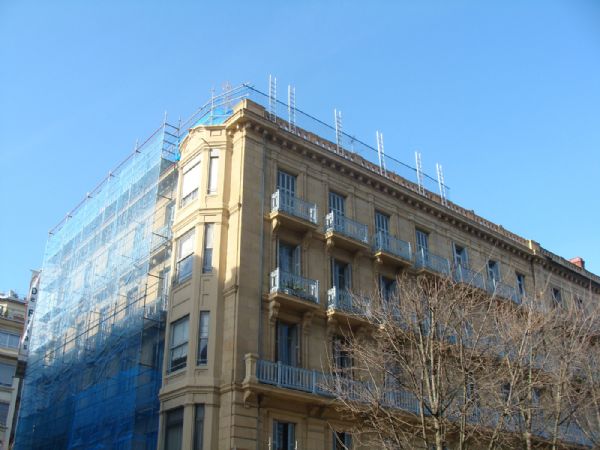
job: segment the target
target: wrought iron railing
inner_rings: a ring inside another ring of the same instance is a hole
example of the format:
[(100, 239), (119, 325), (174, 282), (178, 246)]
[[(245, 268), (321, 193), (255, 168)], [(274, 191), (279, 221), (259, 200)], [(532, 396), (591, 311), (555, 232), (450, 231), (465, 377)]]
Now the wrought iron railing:
[(422, 268), (431, 270), (435, 272), (449, 276), (450, 274), (450, 265), (448, 259), (445, 258), (427, 251), (424, 249), (420, 249), (416, 254), (415, 266), (418, 268)]
[(325, 232), (335, 232), (364, 243), (368, 245), (368, 227), (364, 224), (352, 220), (336, 212), (332, 211), (325, 216)]
[(378, 231), (374, 237), (374, 243), (373, 247), (375, 252), (382, 251), (409, 261), (412, 259), (411, 245), (407, 242), (399, 239), (383, 231)]
[(482, 274), (461, 265), (457, 265), (454, 269), (454, 280), (457, 282), (465, 283), (483, 290), (485, 290), (485, 280)]
[(488, 291), (493, 295), (507, 299), (512, 301), (517, 304), (521, 304), (521, 300), (517, 292), (516, 288), (507, 284), (503, 282), (491, 279), (488, 283)]
[(368, 303), (367, 299), (359, 299), (346, 290), (337, 288), (335, 286), (328, 290), (328, 308), (331, 309), (347, 312), (352, 314), (363, 315), (368, 314)]
[(317, 206), (313, 203), (305, 201), (281, 190), (277, 190), (271, 197), (271, 211), (274, 212), (280, 211), (316, 224), (318, 223), (317, 214)]
[[(261, 383), (328, 397), (335, 397), (339, 395), (351, 401), (366, 402), (378, 399), (383, 406), (409, 412), (418, 415), (421, 411), (421, 403), (415, 394), (398, 386), (386, 386), (382, 389), (376, 389), (372, 382), (361, 381), (308, 369), (287, 365), (280, 362), (275, 362), (256, 359), (256, 379)], [(500, 413), (485, 407), (475, 406), (467, 419), (471, 422), (478, 422), (482, 421), (491, 426), (495, 426), (500, 418)], [(576, 443), (580, 445), (590, 445), (590, 441), (574, 423), (569, 426), (561, 425), (560, 432), (561, 440)], [(508, 431), (515, 431), (518, 426), (505, 417), (504, 429)], [(540, 429), (535, 434), (541, 437), (549, 437), (549, 433)], [(429, 416), (429, 411), (424, 407), (423, 413)]]
[(279, 268), (270, 273), (270, 292), (273, 293), (279, 292), (295, 296), (315, 303), (319, 303), (319, 285), (318, 280), (307, 279), (299, 275), (284, 271)]

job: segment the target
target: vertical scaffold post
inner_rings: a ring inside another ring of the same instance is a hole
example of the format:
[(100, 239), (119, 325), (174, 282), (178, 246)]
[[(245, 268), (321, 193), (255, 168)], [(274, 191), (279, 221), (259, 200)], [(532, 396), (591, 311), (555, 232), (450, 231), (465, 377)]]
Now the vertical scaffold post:
[(385, 155), (384, 149), (383, 134), (376, 130), (376, 134), (377, 148), (379, 160), (380, 172), (383, 176), (387, 176), (386, 170), (386, 166)]
[(222, 90), (224, 98), (223, 101), (225, 105), (225, 110), (226, 108), (225, 114), (232, 107), (231, 100), (231, 93), (232, 87), (229, 81), (226, 81), (226, 82), (222, 84)]
[(342, 154), (342, 113), (336, 109), (334, 109), (335, 125), (336, 140), (337, 150), (338, 154)]
[(447, 206), (447, 201), (446, 188), (443, 174), (442, 165), (438, 163), (436, 163), (436, 167), (438, 186), (441, 199), (441, 203), (445, 206)]
[(295, 88), (288, 84), (288, 123), (289, 131), (296, 134), (296, 118), (295, 95)]
[(421, 157), (421, 153), (417, 151), (415, 153), (416, 170), (418, 189), (420, 194), (424, 195), (424, 190), (425, 192), (424, 186), (423, 175)]
[(211, 97), (210, 116), (210, 124), (213, 125), (214, 114), (215, 102), (215, 91), (214, 86), (211, 90)]
[(268, 112), (270, 120), (275, 121), (276, 119), (276, 102), (277, 104), (276, 95), (276, 89), (277, 81), (275, 76), (269, 75), (269, 110)]

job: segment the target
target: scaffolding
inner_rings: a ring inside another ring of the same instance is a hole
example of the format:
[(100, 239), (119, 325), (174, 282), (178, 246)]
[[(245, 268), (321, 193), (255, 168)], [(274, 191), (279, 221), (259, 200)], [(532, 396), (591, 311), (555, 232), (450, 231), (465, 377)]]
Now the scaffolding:
[[(44, 256), (38, 305), (33, 320), (30, 350), (14, 449), (111, 449), (120, 450), (155, 449), (157, 445), (159, 409), (158, 393), (161, 383), (165, 323), (170, 284), (170, 264), (172, 248), (172, 226), (177, 178), (176, 163), (179, 158), (179, 144), (192, 127), (223, 124), (233, 113), (233, 106), (247, 97), (264, 106), (267, 117), (286, 130), (409, 188), (417, 185), (400, 177), (400, 170), (419, 175), (430, 182), (433, 178), (384, 154), (382, 138), (378, 140), (378, 150), (344, 133), (337, 112), (335, 128), (295, 108), (295, 90), (288, 91), (288, 105), (276, 100), (276, 84), (272, 77), (268, 95), (247, 84), (233, 88), (227, 87), (222, 94), (215, 95), (186, 120), (174, 126), (166, 122), (113, 171), (72, 211), (50, 232)], [(279, 119), (275, 114), (278, 102), (288, 110), (288, 120)]]
[(85, 448), (138, 449), (156, 448), (165, 315), (168, 297), (171, 242), (171, 225), (177, 174), (174, 165), (178, 155), (178, 129), (165, 122), (145, 143), (141, 145), (95, 189), (50, 233), (45, 252), (38, 305), (33, 322), (30, 350), (16, 440), (15, 449), (81, 449)]

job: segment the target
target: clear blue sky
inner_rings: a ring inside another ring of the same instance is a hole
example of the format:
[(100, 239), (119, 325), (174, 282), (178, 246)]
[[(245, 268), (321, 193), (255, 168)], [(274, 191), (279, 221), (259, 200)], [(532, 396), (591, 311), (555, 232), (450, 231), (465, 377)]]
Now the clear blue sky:
[(424, 169), (434, 174), (436, 161), (442, 163), (452, 200), (563, 256), (584, 256), (589, 269), (600, 274), (600, 193), (600, 2), (592, 0), (403, 1), (191, 2), (81, 2), (0, 0), (0, 291), (13, 288), (25, 295), (31, 269), (40, 267), (48, 231), (161, 121), (165, 110), (174, 118), (188, 115), (226, 81), (235, 84), (248, 80), (265, 91), (269, 72), (277, 75), (282, 91), (289, 82), (296, 86), (297, 107), (332, 122), (334, 107), (344, 111), (344, 130), (374, 144), (376, 129), (384, 132), (387, 153), (412, 164), (416, 148), (422, 152)]

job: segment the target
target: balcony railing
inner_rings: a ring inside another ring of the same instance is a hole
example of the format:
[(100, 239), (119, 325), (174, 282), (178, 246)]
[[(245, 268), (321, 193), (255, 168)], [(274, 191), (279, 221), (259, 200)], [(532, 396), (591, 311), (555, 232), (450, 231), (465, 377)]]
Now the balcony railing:
[(277, 190), (271, 197), (271, 212), (283, 212), (310, 222), (314, 224), (318, 224), (317, 213), (317, 206), (313, 203), (302, 200), (290, 194), (280, 190)]
[(434, 254), (429, 252), (424, 249), (420, 249), (416, 254), (416, 258), (415, 265), (418, 268), (428, 269), (438, 273), (450, 276), (450, 266), (449, 261), (445, 258)]
[(273, 293), (279, 292), (301, 298), (319, 304), (319, 285), (317, 280), (308, 279), (298, 275), (277, 268), (277, 269), (270, 273), (270, 292)]
[(281, 362), (274, 362), (262, 360), (256, 361), (256, 378), (262, 383), (269, 384), (281, 387), (323, 395), (327, 395), (327, 391), (325, 387), (328, 383), (325, 378), (329, 376), (315, 370), (310, 370), (286, 365)]
[(460, 265), (457, 265), (454, 270), (454, 279), (456, 282), (465, 283), (480, 289), (485, 290), (485, 280), (482, 274)]
[[(310, 370), (286, 365), (281, 362), (274, 362), (262, 360), (256, 360), (256, 378), (260, 383), (331, 397), (335, 396), (335, 392), (343, 392), (349, 399), (357, 401), (365, 400), (377, 395), (375, 390), (371, 388), (369, 383), (331, 375), (314, 370)], [(419, 414), (419, 404), (416, 398), (412, 393), (399, 389), (383, 390), (381, 402), (386, 406), (404, 410)]]
[(488, 282), (488, 291), (492, 294), (512, 301), (517, 304), (520, 304), (520, 298), (515, 287), (509, 285), (503, 282), (494, 280), (493, 279)]
[(362, 315), (366, 314), (368, 309), (368, 303), (365, 299), (365, 304), (360, 304), (361, 302), (346, 290), (340, 289), (336, 287), (333, 287), (328, 290), (328, 308), (353, 314)]
[[(287, 365), (280, 362), (274, 362), (258, 359), (254, 356), (247, 355), (247, 370), (253, 370), (247, 375), (255, 376), (258, 382), (283, 388), (310, 393), (327, 397), (335, 397), (338, 392), (351, 401), (372, 401), (377, 397), (384, 406), (420, 415), (421, 407), (419, 400), (415, 394), (400, 387), (387, 387), (380, 390), (374, 389), (372, 383), (342, 377), (338, 377), (315, 370), (311, 370)], [(573, 425), (569, 426), (561, 426), (560, 432), (561, 440), (576, 443), (580, 445), (590, 445), (590, 441), (579, 428)], [(491, 426), (495, 426), (501, 414), (488, 408), (476, 407), (470, 414), (469, 420), (475, 422), (483, 420)], [(505, 430), (512, 431), (516, 430), (516, 426), (509, 422), (504, 425)], [(542, 431), (534, 433), (541, 437), (549, 437), (549, 434)], [(424, 414), (429, 415), (428, 410), (423, 410)]]
[(373, 247), (375, 252), (382, 251), (404, 259), (410, 261), (412, 257), (411, 252), (411, 245), (407, 242), (394, 237), (383, 231), (378, 231), (374, 237), (374, 245)]
[(361, 223), (352, 220), (336, 212), (332, 211), (325, 216), (325, 232), (335, 232), (356, 240), (368, 244), (368, 227)]

